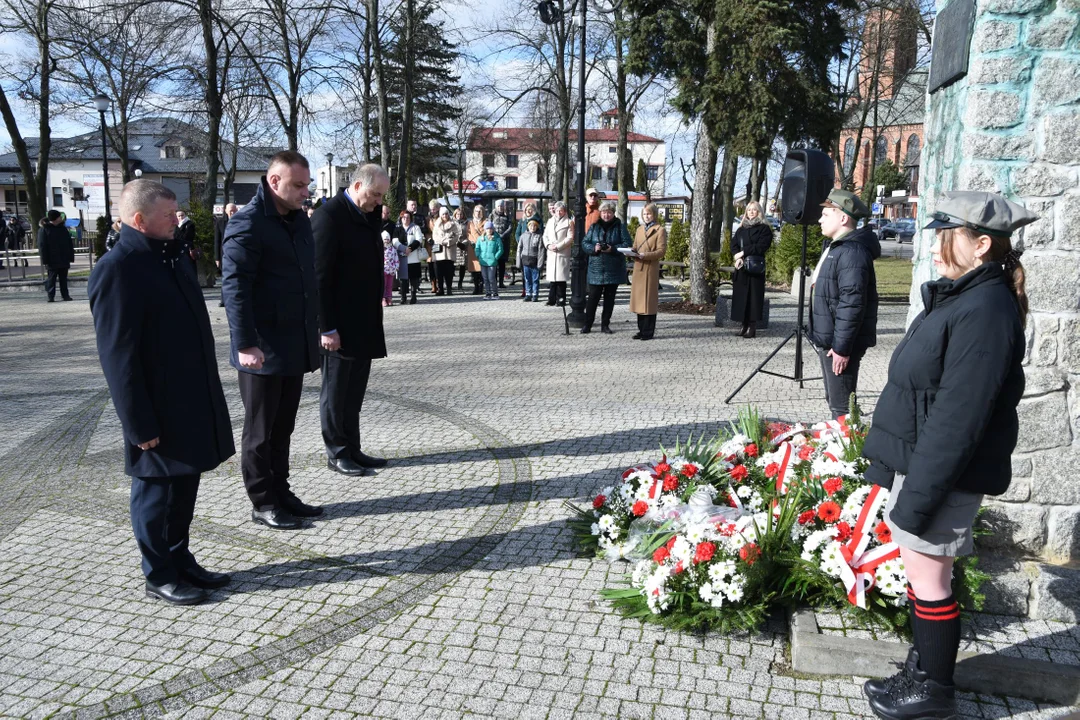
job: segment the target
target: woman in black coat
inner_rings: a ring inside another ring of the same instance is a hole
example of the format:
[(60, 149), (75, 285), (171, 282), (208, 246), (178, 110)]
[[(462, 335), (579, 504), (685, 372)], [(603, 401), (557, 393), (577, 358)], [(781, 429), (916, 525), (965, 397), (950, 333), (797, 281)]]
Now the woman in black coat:
[(873, 711), (882, 718), (946, 718), (956, 713), (953, 674), (960, 637), (960, 611), (951, 589), (954, 558), (973, 550), (972, 526), (984, 495), (1001, 495), (1011, 481), (1010, 457), (1018, 438), (1017, 406), (1024, 390), (1024, 327), (1027, 311), (1023, 268), (1009, 238), (1014, 230), (1037, 219), (1035, 215), (995, 194), (979, 192), (947, 192), (927, 228), (937, 231), (931, 254), (940, 279), (922, 285), (923, 308), (894, 352), (863, 452), (871, 462), (866, 478), (890, 490), (884, 518), (902, 559), (907, 577), (914, 643), (901, 673), (885, 681), (870, 681), (864, 686)]
[(765, 222), (760, 204), (752, 200), (746, 207), (741, 225), (732, 237), (731, 248), (736, 269), (733, 278), (732, 311), (731, 320), (741, 323), (740, 336), (751, 338), (756, 337), (756, 324), (763, 316), (765, 286), (764, 257), (772, 243), (773, 235), (771, 226)]

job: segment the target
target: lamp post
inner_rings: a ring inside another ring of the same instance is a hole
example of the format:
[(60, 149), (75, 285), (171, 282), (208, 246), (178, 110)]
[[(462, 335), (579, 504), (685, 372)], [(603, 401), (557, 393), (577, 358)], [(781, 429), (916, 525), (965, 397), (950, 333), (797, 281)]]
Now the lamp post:
[(332, 198), (335, 194), (334, 183), (334, 172), (333, 159), (334, 157), (332, 152), (327, 152), (326, 157), (328, 168), (328, 191), (327, 195)]
[(93, 97), (93, 103), (100, 116), (102, 147), (103, 159), (102, 157), (103, 175), (103, 195), (105, 207), (105, 215), (110, 225), (112, 220), (110, 207), (108, 165), (107, 148), (107, 140), (105, 114), (110, 108), (112, 102), (110, 98), (102, 93), (99, 93)]

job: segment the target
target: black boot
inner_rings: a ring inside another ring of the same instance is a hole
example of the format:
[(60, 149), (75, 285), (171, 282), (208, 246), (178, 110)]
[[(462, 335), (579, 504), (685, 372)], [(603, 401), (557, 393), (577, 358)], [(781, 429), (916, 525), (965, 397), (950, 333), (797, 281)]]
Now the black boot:
[(863, 687), (865, 695), (869, 698), (888, 693), (893, 691), (909, 682), (912, 670), (918, 667), (919, 655), (917, 650), (913, 646), (909, 651), (906, 661), (902, 663), (894, 663), (901, 671), (890, 677), (881, 679), (872, 679), (865, 682)]
[(748, 323), (743, 323), (741, 328), (739, 332), (737, 334), (738, 336), (745, 337), (747, 331), (749, 326)]
[(877, 716), (886, 720), (928, 720), (952, 718), (956, 715), (955, 688), (953, 684), (945, 684), (929, 679), (926, 673), (916, 667), (911, 670), (909, 681), (884, 694), (870, 697), (869, 702), (872, 710)]
[(747, 330), (743, 337), (750, 339), (756, 337), (756, 322), (750, 322)]

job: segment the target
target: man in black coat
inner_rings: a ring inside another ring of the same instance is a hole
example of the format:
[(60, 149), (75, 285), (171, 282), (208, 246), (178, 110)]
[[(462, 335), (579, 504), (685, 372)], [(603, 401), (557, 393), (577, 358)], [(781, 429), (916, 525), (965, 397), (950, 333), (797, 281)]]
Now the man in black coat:
[(322, 205), (312, 218), (316, 252), (315, 262), (319, 293), (319, 307), (322, 353), (322, 384), (320, 400), (320, 418), (329, 467), (345, 475), (363, 475), (366, 469), (385, 466), (385, 459), (367, 455), (361, 451), (359, 419), (373, 359), (387, 356), (382, 319), (383, 275), (383, 244), (381, 236), (381, 203), (389, 187), (389, 177), (379, 165), (367, 164), (359, 169), (350, 187)]
[[(214, 223), (214, 253), (217, 270), (220, 272), (222, 265), (222, 249), (225, 233), (229, 219), (237, 212), (238, 206), (233, 203), (227, 203), (224, 209), (224, 215), (215, 218)], [(224, 300), (223, 297), (219, 302), (219, 307), (224, 307)]]
[(226, 586), (229, 576), (200, 568), (189, 548), (189, 534), (201, 473), (212, 470), (234, 454), (231, 423), (218, 372), (214, 340), (205, 303), (194, 272), (173, 235), (176, 222), (176, 195), (161, 184), (141, 179), (125, 184), (119, 203), (123, 225), (117, 245), (96, 264), (87, 288), (96, 332), (99, 357), (123, 431), (126, 473), (132, 476), (130, 503), (132, 527), (142, 556), (146, 595), (176, 605), (196, 604), (208, 598), (206, 590)]
[(222, 252), (222, 291), (231, 333), (230, 364), (238, 370), (240, 394), (246, 410), (241, 452), (241, 466), (244, 482), (253, 506), (252, 521), (277, 529), (296, 529), (302, 526), (298, 518), (322, 515), (322, 509), (301, 503), (288, 484), (290, 443), (303, 386), (303, 375), (319, 367), (317, 293), (314, 265), (314, 242), (308, 217), (301, 207), (309, 195), (310, 171), (307, 159), (292, 150), (274, 154), (255, 198), (228, 221)]
[(45, 288), (47, 293), (48, 302), (54, 302), (57, 282), (58, 280), (63, 301), (71, 301), (67, 281), (69, 268), (74, 261), (74, 248), (70, 234), (64, 224), (63, 214), (56, 210), (49, 210), (46, 217), (42, 222), (38, 235), (38, 245), (39, 255), (42, 265), (47, 268), (48, 274)]
[(845, 190), (833, 190), (823, 206), (820, 222), (823, 234), (829, 240), (811, 277), (812, 296), (809, 336), (818, 351), (822, 366), (827, 402), (833, 417), (839, 417), (847, 413), (851, 394), (856, 392), (860, 362), (867, 349), (876, 345), (876, 331), (878, 299), (873, 261), (880, 256), (880, 244), (874, 231), (869, 225), (856, 229), (857, 220), (870, 217), (870, 212), (857, 196)]

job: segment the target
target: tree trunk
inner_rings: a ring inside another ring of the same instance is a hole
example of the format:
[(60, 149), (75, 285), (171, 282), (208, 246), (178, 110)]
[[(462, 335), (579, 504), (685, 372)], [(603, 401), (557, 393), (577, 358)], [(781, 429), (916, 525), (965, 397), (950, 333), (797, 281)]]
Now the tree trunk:
[(218, 82), (218, 49), (214, 34), (214, 20), (211, 0), (198, 0), (198, 12), (204, 45), (205, 61), (205, 86), (204, 90), (206, 107), (208, 116), (208, 133), (206, 171), (202, 202), (205, 207), (212, 210), (217, 196), (217, 179), (219, 162), (220, 123), (223, 110), (223, 105)]
[[(628, 168), (627, 138), (629, 121), (629, 115), (626, 86), (627, 81), (623, 48), (622, 19), (620, 6), (616, 5), (614, 17), (614, 37), (616, 72), (615, 95), (616, 93), (618, 128), (616, 178), (618, 192), (617, 215), (625, 224), (628, 201), (628, 187), (632, 181), (633, 166)], [(629, 175), (631, 182), (626, 182)]]
[[(695, 150), (694, 204), (690, 230), (689, 268), (690, 280), (690, 301), (695, 304), (704, 305), (713, 301), (712, 290), (707, 283), (706, 274), (709, 260), (708, 239), (709, 222), (711, 211), (712, 190), (714, 182), (717, 149), (703, 126), (698, 135)], [(710, 35), (715, 32), (710, 25)]]
[(395, 195), (399, 202), (404, 202), (407, 198), (410, 179), (409, 175), (412, 140), (413, 108), (413, 83), (415, 64), (414, 22), (415, 14), (415, 0), (406, 0), (405, 7), (404, 29), (405, 57), (403, 83), (403, 106), (400, 145), (398, 156)]
[(715, 208), (722, 208), (722, 188), (720, 183), (716, 183), (712, 193), (711, 203), (711, 207), (714, 211), (710, 213), (709, 238), (709, 246), (710, 252), (718, 252), (722, 249), (725, 227), (723, 214), (715, 212)]
[(738, 168), (738, 156), (733, 150), (727, 149), (725, 152), (720, 181), (721, 193), (721, 205), (719, 209), (725, 231), (729, 232), (735, 219), (734, 196), (736, 179)]
[(368, 30), (370, 37), (375, 78), (377, 87), (378, 127), (380, 146), (380, 165), (389, 172), (392, 164), (390, 146), (390, 129), (387, 93), (381, 45), (378, 31), (379, 23), (379, 0), (366, 0), (368, 13)]

